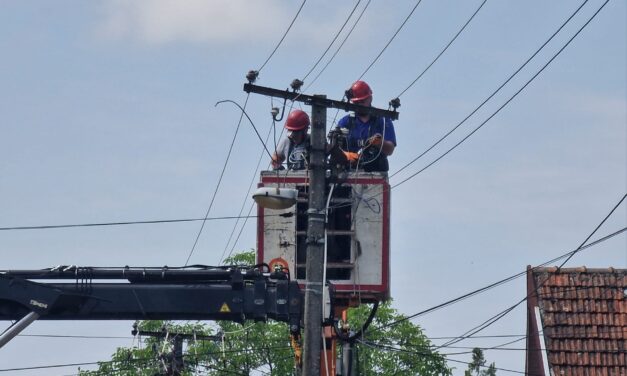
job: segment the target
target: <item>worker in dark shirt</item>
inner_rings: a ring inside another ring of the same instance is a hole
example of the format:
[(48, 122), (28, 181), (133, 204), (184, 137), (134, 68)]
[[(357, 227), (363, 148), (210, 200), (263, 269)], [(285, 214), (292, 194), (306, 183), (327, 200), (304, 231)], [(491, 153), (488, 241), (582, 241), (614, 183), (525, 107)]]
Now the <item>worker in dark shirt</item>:
[[(338, 124), (338, 128), (346, 128), (348, 132), (344, 148), (345, 155), (352, 168), (368, 171), (380, 171), (387, 172), (389, 169), (388, 156), (392, 155), (396, 146), (396, 138), (393, 124), (391, 118), (368, 115), (370, 114), (357, 112), (341, 118)], [(352, 103), (370, 107), (372, 103), (372, 90), (365, 81), (356, 81), (347, 92)]]

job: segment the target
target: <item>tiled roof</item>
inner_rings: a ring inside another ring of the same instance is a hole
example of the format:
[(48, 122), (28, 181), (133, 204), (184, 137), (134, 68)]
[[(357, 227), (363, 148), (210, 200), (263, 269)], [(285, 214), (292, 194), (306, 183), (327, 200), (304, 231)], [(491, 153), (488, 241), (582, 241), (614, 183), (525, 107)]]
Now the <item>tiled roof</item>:
[(533, 286), (531, 292), (536, 292), (534, 301), (540, 309), (541, 323), (546, 347), (549, 366), (554, 375), (583, 376), (593, 375), (604, 376), (627, 376), (627, 269), (595, 269), (577, 268), (561, 269), (553, 268), (536, 268), (531, 270)]

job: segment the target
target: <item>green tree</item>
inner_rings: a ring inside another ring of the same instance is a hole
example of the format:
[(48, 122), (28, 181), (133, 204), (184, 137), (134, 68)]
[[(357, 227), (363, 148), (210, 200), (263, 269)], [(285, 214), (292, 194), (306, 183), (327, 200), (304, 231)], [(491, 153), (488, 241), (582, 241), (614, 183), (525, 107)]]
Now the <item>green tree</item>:
[(486, 362), (483, 352), (480, 348), (474, 348), (472, 351), (472, 361), (468, 365), (468, 369), (464, 372), (465, 376), (496, 376), (496, 367), (494, 362), (487, 367), (485, 366)]
[[(247, 322), (243, 325), (226, 321), (222, 321), (204, 325), (199, 323), (178, 324), (160, 321), (145, 321), (140, 324), (142, 330), (158, 331), (165, 325), (170, 333), (197, 333), (197, 335), (218, 336), (220, 340), (188, 342), (184, 349), (185, 370), (181, 373), (185, 376), (193, 376), (197, 370), (206, 375), (248, 374), (255, 370), (259, 370), (271, 375), (295, 375), (294, 350), (291, 345), (287, 324), (278, 322), (258, 323)], [(357, 343), (359, 367), (363, 375), (451, 375), (443, 356), (432, 350), (431, 343), (418, 326), (406, 320), (391, 305), (390, 301), (381, 304), (371, 324)], [(109, 361), (100, 363), (96, 371), (80, 371), (81, 376), (113, 375), (118, 376), (146, 376), (163, 375), (170, 360), (163, 356), (169, 354), (171, 345), (162, 339), (148, 337), (143, 345), (130, 348), (118, 348)], [(364, 305), (348, 310), (348, 321), (353, 329), (361, 328), (370, 312), (370, 307)], [(229, 264), (253, 265), (255, 260), (254, 251), (238, 253), (225, 262)]]
[[(357, 367), (363, 375), (418, 375), (424, 376), (439, 375), (451, 375), (451, 369), (447, 366), (445, 358), (432, 349), (432, 344), (419, 326), (407, 320), (395, 309), (391, 307), (391, 301), (381, 303), (372, 322), (361, 338), (357, 340), (358, 363)], [(350, 309), (348, 313), (348, 320), (352, 328), (357, 328), (365, 322), (371, 310), (368, 306), (363, 305), (357, 308)]]

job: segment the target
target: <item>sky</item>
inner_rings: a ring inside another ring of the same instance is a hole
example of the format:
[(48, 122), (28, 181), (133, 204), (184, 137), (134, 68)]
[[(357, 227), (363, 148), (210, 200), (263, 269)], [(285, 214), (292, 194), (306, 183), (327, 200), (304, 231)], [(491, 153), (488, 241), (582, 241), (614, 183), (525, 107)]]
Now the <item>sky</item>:
[[(301, 1), (269, 0), (249, 2), (239, 0), (67, 1), (48, 2), (4, 0), (0, 6), (0, 227), (91, 223), (204, 217), (214, 192), (241, 114), (236, 105), (215, 103), (227, 99), (243, 104), (247, 97), (242, 89), (247, 71), (261, 68), (257, 84), (282, 89), (311, 70), (358, 2), (308, 1), (275, 53), (264, 65), (298, 10)], [(391, 291), (394, 307), (408, 316), (572, 251), (582, 243), (627, 191), (627, 4), (623, 1), (611, 0), (590, 23), (527, 87), (458, 148), (392, 191), (391, 226)], [(392, 173), (416, 157), (471, 113), (549, 38), (583, 1), (488, 1), (445, 53), (401, 98), (400, 117), (395, 123), (398, 146), (390, 160)], [(38, 269), (57, 265), (138, 266), (183, 265), (191, 251), (201, 223), (181, 223), (39, 230), (0, 231), (1, 269)], [(386, 108), (433, 60), (483, 1), (423, 0), (364, 78), (373, 88), (373, 106)], [(363, 0), (328, 54), (305, 81), (306, 92), (340, 100), (346, 88), (361, 76), (417, 4), (412, 1), (383, 2), (372, 0), (343, 46), (315, 82), (311, 82), (339, 45), (367, 2)], [(0, 350), (0, 369), (108, 360), (117, 346), (131, 346), (131, 321), (36, 322), (22, 333), (88, 336), (128, 336), (124, 339), (18, 337)], [(589, 0), (565, 27), (524, 69), (445, 141), (390, 180), (394, 186), (435, 160), (497, 111), (558, 52), (604, 2)], [(525, 277), (414, 320), (437, 345), (446, 341), (438, 338), (459, 335), (525, 297)], [(247, 192), (263, 149), (250, 123), (242, 121), (209, 217), (235, 216), (252, 202)], [(236, 245), (228, 236), (236, 223), (228, 220), (207, 222), (189, 263), (217, 264), (225, 250), (255, 248), (255, 222), (249, 219)], [(575, 255), (565, 267), (627, 268), (627, 237), (624, 233)], [(488, 336), (526, 333), (525, 304), (479, 334)], [(270, 108), (281, 103), (251, 94), (246, 110), (262, 135), (272, 127)], [(486, 359), (505, 369), (524, 371), (524, 341), (508, 346), (519, 350), (487, 350)], [(627, 211), (625, 202), (593, 236), (592, 241), (627, 226)], [(11, 372), (17, 375), (64, 375), (76, 373), (76, 367)], [(470, 338), (456, 346), (494, 346), (507, 341), (502, 338)], [(463, 375), (464, 364), (450, 363), (456, 375)], [(470, 355), (451, 355), (451, 359), (469, 361)], [(328, 126), (337, 115), (330, 109)], [(445, 348), (443, 354), (466, 350)]]

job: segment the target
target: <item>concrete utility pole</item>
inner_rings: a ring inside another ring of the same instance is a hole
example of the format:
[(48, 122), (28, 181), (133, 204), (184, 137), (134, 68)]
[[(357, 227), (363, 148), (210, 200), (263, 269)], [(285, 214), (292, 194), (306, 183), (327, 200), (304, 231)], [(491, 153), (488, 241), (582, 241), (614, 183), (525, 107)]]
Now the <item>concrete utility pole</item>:
[(342, 376), (352, 376), (356, 375), (353, 365), (354, 365), (353, 356), (354, 342), (347, 342), (349, 341), (343, 343), (342, 356)]
[(326, 108), (335, 108), (347, 111), (356, 111), (372, 115), (389, 117), (393, 120), (399, 119), (395, 108), (400, 107), (400, 102), (397, 98), (389, 102), (394, 111), (380, 109), (368, 106), (366, 107), (346, 101), (328, 100), (325, 95), (308, 95), (297, 92), (297, 89), (293, 86), (294, 91), (282, 90), (259, 86), (253, 84), (258, 72), (251, 71), (247, 77), (249, 83), (244, 85), (244, 91), (248, 93), (255, 93), (287, 100), (302, 102), (312, 106), (312, 112), (311, 145), (309, 169), (309, 195), (307, 241), (306, 274), (304, 322), (303, 376), (320, 376), (321, 371), (322, 317), (323, 307), (322, 292), (325, 284), (323, 280), (325, 231), (325, 211), (326, 169), (325, 165), (326, 151)]
[(171, 352), (167, 354), (161, 354), (166, 362), (167, 366), (166, 375), (170, 376), (179, 376), (183, 374), (185, 366), (183, 355), (183, 340), (193, 341), (202, 340), (202, 341), (209, 340), (217, 342), (222, 338), (219, 336), (210, 336), (198, 334), (181, 333), (173, 332), (168, 332), (165, 326), (159, 331), (147, 331), (138, 329), (138, 323), (134, 322), (131, 334), (134, 336), (145, 336), (163, 339), (171, 338), (173, 344), (173, 348)]
[[(322, 293), (324, 284), (323, 277), (325, 214), (325, 190), (326, 184), (325, 169), (326, 127), (326, 106), (322, 106), (314, 102), (312, 106), (312, 125), (311, 136), (310, 169), (309, 175), (310, 181), (307, 238), (306, 275), (304, 326), (305, 326), (304, 343), (303, 376), (320, 376), (320, 363), (322, 332), (322, 316), (323, 308)], [(325, 95), (316, 95), (315, 98), (326, 99)]]

